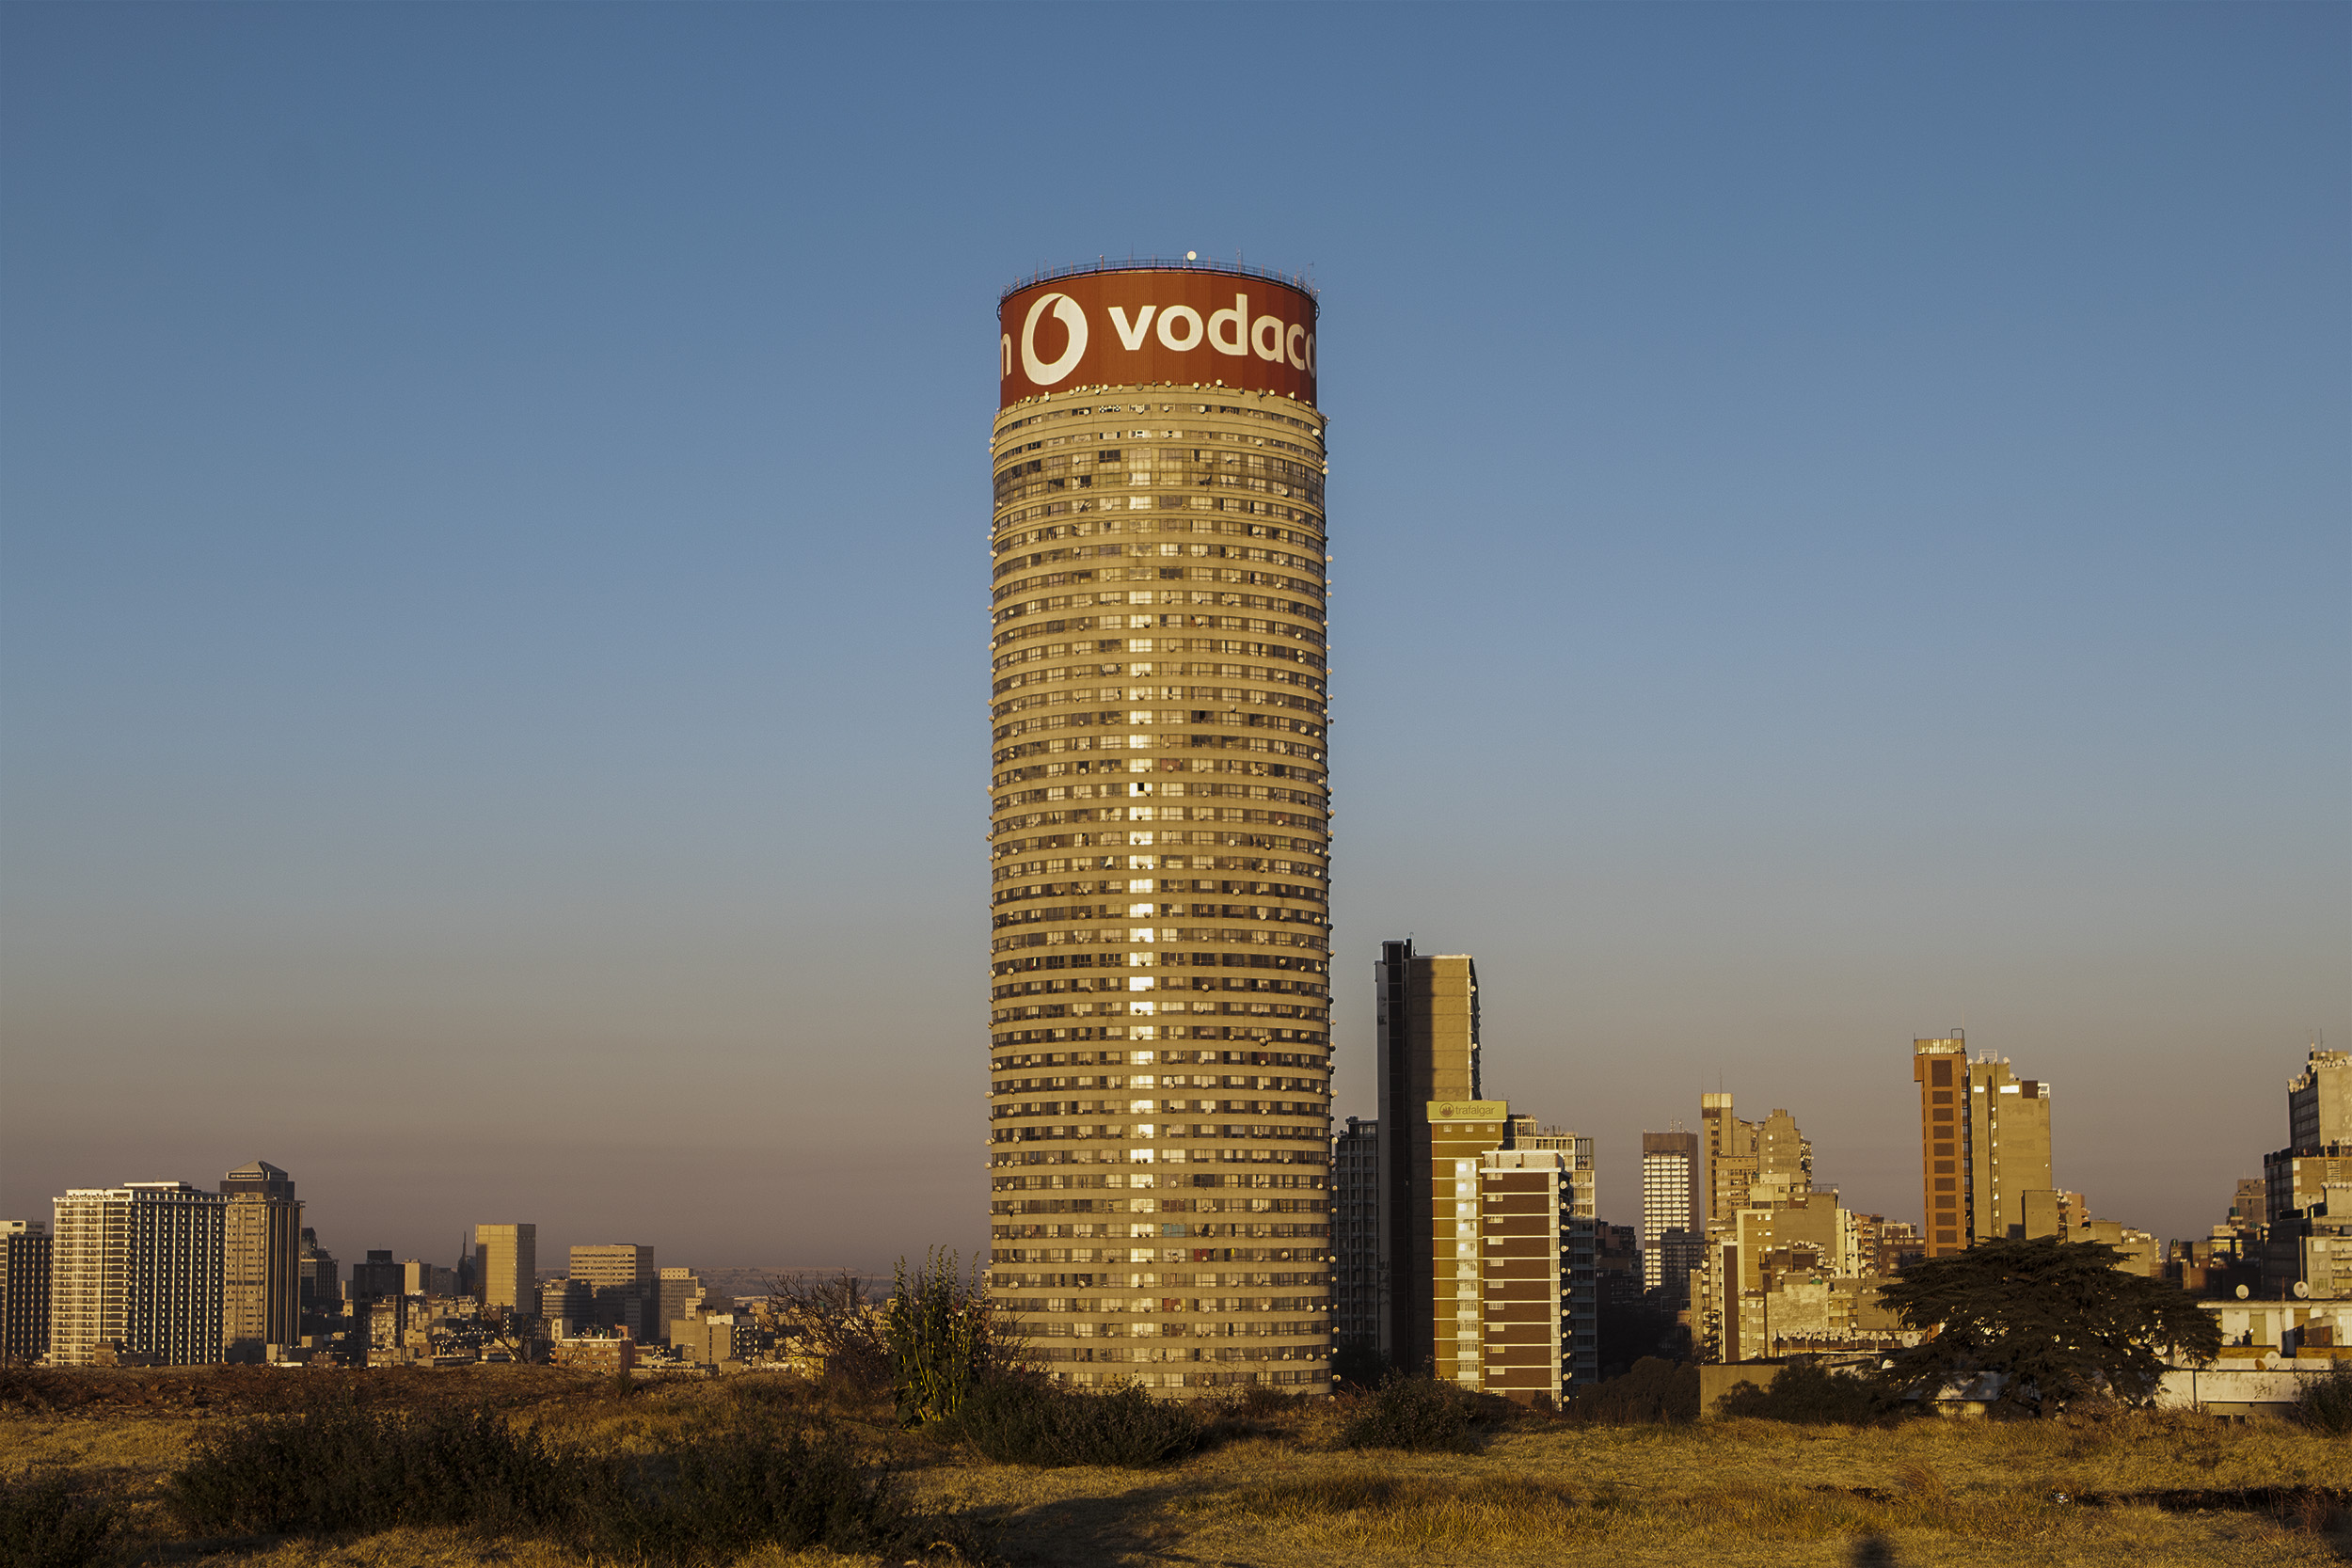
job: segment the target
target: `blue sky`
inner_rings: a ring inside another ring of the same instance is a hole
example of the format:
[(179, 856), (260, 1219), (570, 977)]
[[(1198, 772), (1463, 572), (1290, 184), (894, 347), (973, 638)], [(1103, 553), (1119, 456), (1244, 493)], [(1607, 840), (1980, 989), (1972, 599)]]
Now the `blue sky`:
[(0, 41), (0, 1212), (40, 1214), (65, 1186), (218, 1173), (258, 1154), (294, 1171), (329, 1247), (447, 1257), (474, 1220), (535, 1220), (544, 1242), (650, 1241), (666, 1262), (877, 1264), (933, 1242), (984, 1245), (986, 521), (997, 290), (1039, 262), (1190, 250), (1315, 273), (1331, 451), (1339, 1109), (1370, 1114), (1370, 961), (1385, 936), (1480, 958), (1491, 1092), (1600, 1139), (1604, 1214), (1632, 1224), (1637, 1132), (1694, 1117), (1702, 1086), (1795, 1113), (1851, 1204), (1915, 1218), (1907, 1042), (1954, 1026), (2056, 1085), (2057, 1174), (2104, 1218), (2199, 1235), (2284, 1132), (2283, 1087), (2315, 1029), (2352, 1045), (2352, 681), (2347, 680), (2351, 14), (2341, 7), (329, 8), (9, 7)]

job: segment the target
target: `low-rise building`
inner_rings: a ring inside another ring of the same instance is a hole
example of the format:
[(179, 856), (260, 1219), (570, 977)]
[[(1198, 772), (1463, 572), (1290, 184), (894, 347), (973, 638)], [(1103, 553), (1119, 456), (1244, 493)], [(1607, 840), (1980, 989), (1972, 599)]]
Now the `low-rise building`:
[(720, 1366), (746, 1361), (752, 1356), (752, 1325), (748, 1320), (735, 1313), (718, 1313), (679, 1320), (669, 1325), (671, 1346), (684, 1360), (696, 1365)]
[(629, 1336), (624, 1334), (606, 1337), (572, 1337), (554, 1341), (549, 1359), (556, 1365), (578, 1370), (612, 1374), (627, 1373), (633, 1370), (637, 1363), (637, 1342)]

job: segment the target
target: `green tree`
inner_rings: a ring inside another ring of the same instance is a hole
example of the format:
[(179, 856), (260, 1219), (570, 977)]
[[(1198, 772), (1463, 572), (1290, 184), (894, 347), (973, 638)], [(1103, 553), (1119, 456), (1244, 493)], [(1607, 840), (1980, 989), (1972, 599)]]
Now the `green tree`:
[(1939, 1387), (1989, 1371), (2007, 1375), (1999, 1402), (2014, 1411), (2042, 1412), (2104, 1393), (2136, 1405), (2153, 1399), (2170, 1354), (2200, 1365), (2214, 1359), (2220, 1343), (2218, 1321), (2176, 1286), (2116, 1269), (2121, 1253), (2106, 1243), (2048, 1239), (1993, 1241), (1906, 1267), (1880, 1296), (1909, 1328), (1931, 1331), (1929, 1339), (1898, 1356), (1889, 1381), (1931, 1398)]
[(920, 1265), (910, 1266), (903, 1257), (898, 1262), (893, 1291), (882, 1314), (901, 1423), (909, 1426), (955, 1417), (971, 1388), (995, 1359), (1011, 1353), (987, 1294), (983, 1264), (976, 1258), (967, 1273), (956, 1252), (933, 1248)]

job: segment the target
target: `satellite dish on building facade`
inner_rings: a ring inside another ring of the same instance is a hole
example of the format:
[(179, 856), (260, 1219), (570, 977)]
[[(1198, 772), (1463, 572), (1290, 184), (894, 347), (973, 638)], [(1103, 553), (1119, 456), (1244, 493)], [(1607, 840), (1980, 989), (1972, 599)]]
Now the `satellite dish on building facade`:
[(2297, 1280), (2293, 1287), (2293, 1293), (2296, 1299), (2308, 1299), (2310, 1292), (2309, 1282)]
[(2240, 1284), (2235, 1289), (2234, 1293), (2237, 1299), (2242, 1300), (2248, 1299), (2250, 1294), (2249, 1287), (2244, 1284)]

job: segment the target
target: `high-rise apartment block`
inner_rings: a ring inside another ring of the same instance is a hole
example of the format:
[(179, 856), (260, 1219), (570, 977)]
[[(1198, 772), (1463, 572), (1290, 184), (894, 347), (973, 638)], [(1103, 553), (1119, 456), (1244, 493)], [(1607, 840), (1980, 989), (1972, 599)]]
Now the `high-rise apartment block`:
[(224, 1214), (229, 1199), (179, 1181), (133, 1182), (112, 1189), (72, 1189), (55, 1200), (49, 1361), (57, 1365), (207, 1365), (223, 1360), (222, 1310)]
[[(1337, 1225), (1348, 1338), (1377, 1346), (1393, 1366), (1523, 1400), (1553, 1400), (1597, 1375), (1597, 1276), (1599, 1243), (1592, 1140), (1512, 1115), (1506, 1102), (1482, 1099), (1477, 974), (1470, 957), (1417, 955), (1409, 942), (1390, 942), (1375, 968), (1380, 1119), (1351, 1122), (1334, 1148), (1343, 1221)], [(1633, 1238), (1629, 1231), (1622, 1264), (1632, 1275)]]
[(1432, 1150), (1428, 1181), (1434, 1213), (1431, 1262), (1432, 1367), (1437, 1376), (1469, 1387), (1523, 1400), (1555, 1400), (1598, 1376), (1596, 1276), (1596, 1174), (1591, 1138), (1538, 1127), (1534, 1117), (1511, 1116), (1506, 1101), (1463, 1101), (1425, 1106)]
[(538, 1305), (534, 1224), (478, 1224), (475, 1230), (476, 1274), (481, 1302), (485, 1309), (503, 1308), (525, 1317), (535, 1315)]
[(1678, 1306), (1687, 1295), (1687, 1272), (1696, 1264), (1701, 1247), (1706, 1212), (1698, 1134), (1678, 1129), (1667, 1132), (1642, 1133), (1642, 1269), (1644, 1289), (1664, 1291), (1668, 1304)]
[(1327, 1391), (1329, 1343), (1329, 941), (1323, 418), (1315, 408), (1315, 298), (1298, 282), (1238, 266), (1128, 264), (1026, 279), (999, 300), (1001, 404), (993, 428), (991, 1292), (1024, 1323), (1048, 1375), (1076, 1386), (1120, 1381), (1180, 1399), (1253, 1384)]
[(1788, 1111), (1775, 1107), (1764, 1121), (1756, 1125), (1754, 1132), (1759, 1181), (1783, 1185), (1797, 1193), (1811, 1191), (1813, 1186), (1813, 1151), (1811, 1143), (1802, 1132)]
[(1925, 1252), (1929, 1258), (1948, 1255), (1981, 1240), (2028, 1236), (2027, 1195), (2053, 1193), (2049, 1084), (2014, 1078), (2006, 1057), (1968, 1056), (1963, 1035), (1957, 1031), (1947, 1037), (1915, 1038), (1915, 1080), (1919, 1088)]
[(1570, 1202), (1560, 1211), (1559, 1244), (1564, 1267), (1561, 1317), (1567, 1329), (1558, 1393), (1562, 1395), (1599, 1380), (1598, 1310), (1601, 1298), (1604, 1230), (1597, 1219), (1597, 1170), (1594, 1139), (1556, 1127), (1539, 1127), (1534, 1117), (1513, 1117), (1509, 1150), (1524, 1154), (1559, 1156), (1559, 1178), (1570, 1191)]
[(1708, 1155), (1707, 1222), (1726, 1222), (1750, 1201), (1751, 1190), (1764, 1182), (1787, 1192), (1800, 1194), (1812, 1190), (1813, 1149), (1788, 1110), (1775, 1107), (1763, 1122), (1751, 1122), (1737, 1117), (1731, 1093), (1714, 1092), (1701, 1095), (1702, 1128)]
[(1485, 1216), (1476, 1175), (1483, 1156), (1507, 1146), (1511, 1121), (1507, 1101), (1467, 1100), (1428, 1103), (1423, 1109), (1428, 1155), (1414, 1184), (1430, 1226), (1420, 1268), (1411, 1272), (1407, 1288), (1415, 1299), (1399, 1304), (1397, 1343), (1411, 1348), (1406, 1337), (1427, 1323), (1430, 1351), (1417, 1362), (1395, 1356), (1396, 1365), (1406, 1370), (1431, 1370), (1437, 1377), (1479, 1387), (1485, 1354), (1485, 1272), (1480, 1250)]
[[(1477, 967), (1468, 955), (1418, 955), (1410, 941), (1384, 942), (1375, 973), (1377, 1093), (1383, 1136), (1381, 1180), (1376, 1223), (1388, 1304), (1379, 1346), (1395, 1367), (1418, 1371), (1438, 1356), (1438, 1276), (1433, 1250), (1441, 1230), (1451, 1251), (1454, 1225), (1437, 1225), (1437, 1185), (1453, 1190), (1453, 1160), (1501, 1147), (1502, 1107), (1476, 1117), (1454, 1114), (1482, 1103)], [(1475, 1126), (1491, 1120), (1491, 1136)], [(1453, 1106), (1441, 1116), (1433, 1106)]]
[[(1579, 1171), (1577, 1150), (1492, 1149), (1454, 1164), (1456, 1212), (1474, 1204), (1476, 1235), (1466, 1257), (1457, 1239), (1448, 1262), (1455, 1276), (1456, 1323), (1440, 1327), (1441, 1352), (1452, 1347), (1454, 1360), (1438, 1364), (1462, 1386), (1530, 1402), (1559, 1400), (1581, 1371), (1585, 1382), (1597, 1376), (1597, 1354), (1593, 1323), (1579, 1321), (1578, 1307), (1589, 1306), (1591, 1210), (1590, 1139), (1581, 1139), (1585, 1168)], [(1576, 1249), (1571, 1239), (1581, 1232), (1586, 1243), (1581, 1256), (1586, 1290), (1575, 1290)]]
[(1332, 1255), (1332, 1320), (1335, 1343), (1377, 1348), (1385, 1302), (1377, 1227), (1380, 1167), (1380, 1121), (1350, 1117), (1334, 1139), (1331, 1196)]
[(49, 1349), (49, 1319), (52, 1280), (53, 1244), (44, 1221), (0, 1220), (0, 1366), (30, 1364)]
[(259, 1160), (227, 1173), (218, 1189), (228, 1200), (223, 1216), (222, 1327), (225, 1357), (232, 1361), (260, 1361), (300, 1339), (302, 1204), (296, 1200), (294, 1184), (284, 1170)]

